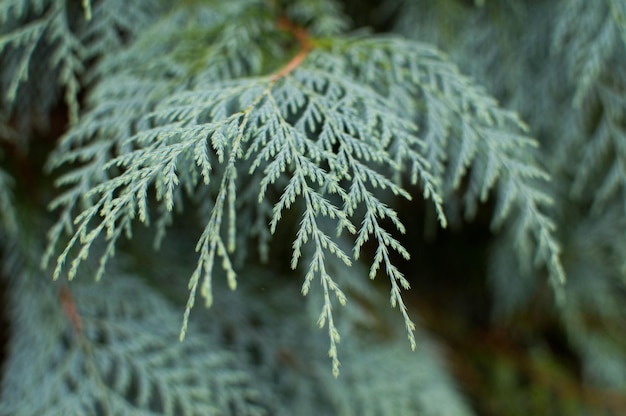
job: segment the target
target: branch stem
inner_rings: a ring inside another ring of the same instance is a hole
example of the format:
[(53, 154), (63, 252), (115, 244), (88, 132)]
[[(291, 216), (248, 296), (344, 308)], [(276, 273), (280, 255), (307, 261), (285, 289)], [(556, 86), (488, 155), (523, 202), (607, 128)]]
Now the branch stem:
[(290, 32), (296, 39), (300, 45), (300, 49), (296, 55), (284, 66), (281, 69), (274, 73), (272, 79), (277, 80), (290, 74), (293, 70), (297, 68), (311, 51), (313, 47), (306, 29), (297, 25), (293, 22), (285, 17), (278, 18), (277, 24), (278, 28)]

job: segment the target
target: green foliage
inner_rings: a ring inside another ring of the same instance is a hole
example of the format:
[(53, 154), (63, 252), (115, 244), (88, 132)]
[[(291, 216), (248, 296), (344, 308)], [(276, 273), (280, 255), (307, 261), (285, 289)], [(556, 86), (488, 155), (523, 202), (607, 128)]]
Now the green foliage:
[(13, 180), (11, 176), (6, 172), (0, 169), (0, 213), (1, 211), (0, 220), (4, 232), (10, 236), (15, 237), (18, 231), (16, 224), (17, 224), (17, 216), (15, 209), (12, 190)]
[[(3, 28), (0, 40), (0, 49), (5, 64), (2, 82), (5, 100), (8, 104), (8, 111), (15, 105), (20, 104), (23, 96), (27, 105), (41, 98), (44, 102), (42, 112), (48, 111), (56, 95), (55, 86), (60, 85), (65, 88), (65, 100), (69, 107), (71, 116), (75, 121), (78, 117), (79, 106), (77, 94), (80, 88), (80, 76), (84, 70), (82, 60), (85, 52), (83, 46), (71, 27), (71, 21), (76, 17), (70, 10), (71, 5), (64, 0), (45, 1), (19, 2), (4, 1), (0, 9), (0, 22)], [(44, 64), (52, 69), (44, 72), (44, 80), (37, 80), (32, 83), (27, 83), (40, 62), (37, 56), (41, 53), (45, 53)], [(24, 84), (28, 91), (20, 91), (18, 100), (18, 91)], [(43, 48), (51, 48), (43, 52)]]
[[(414, 349), (413, 323), (399, 292), (410, 285), (391, 258), (392, 250), (408, 260), (409, 254), (382, 220), (389, 219), (397, 232), (405, 233), (405, 227), (379, 190), (411, 199), (402, 182), (402, 176), (422, 185), (424, 197), (433, 200), (441, 225), (446, 226), (442, 196), (457, 190), (468, 168), (472, 179), (464, 198), (472, 211), (497, 184), (498, 206), (493, 223), (498, 227), (516, 209), (515, 241), (523, 255), (536, 255), (547, 266), (556, 285), (564, 281), (551, 220), (540, 210), (551, 200), (533, 181), (548, 177), (534, 162), (530, 149), (536, 144), (523, 133), (524, 126), (513, 113), (505, 112), (434, 49), (395, 38), (357, 37), (301, 39), (306, 56), (295, 68), (289, 63), (263, 75), (267, 60), (287, 62), (290, 50), (279, 49), (285, 35), (278, 32), (270, 10), (255, 12), (253, 21), (236, 29), (238, 37), (223, 31), (223, 20), (203, 20), (212, 11), (199, 6), (169, 14), (157, 26), (160, 37), (148, 31), (149, 47), (145, 50), (147, 40), (139, 39), (133, 49), (102, 64), (112, 69), (101, 92), (96, 88), (91, 111), (63, 139), (60, 152), (51, 160), (55, 166), (78, 160), (88, 163), (66, 173), (59, 181), (72, 187), (53, 204), (65, 208), (61, 222), (53, 230), (51, 248), (56, 244), (63, 226), (69, 226), (74, 206), (86, 206), (74, 219), (73, 235), (58, 260), (55, 279), (68, 261), (70, 280), (101, 235), (106, 241), (96, 279), (100, 279), (121, 235), (129, 236), (133, 219), (149, 225), (152, 207), (158, 214), (157, 234), (162, 239), (173, 211), (185, 198), (203, 194), (200, 210), (206, 213), (205, 226), (195, 248), (200, 255), (189, 283), (190, 292), (181, 338), (198, 289), (208, 305), (212, 305), (212, 273), (219, 258), (232, 290), (237, 286), (232, 254), (256, 235), (236, 226), (240, 211), (256, 210), (257, 229), (265, 245), (293, 205), (301, 220), (292, 247), (291, 268), (296, 269), (307, 244), (314, 253), (304, 272), (303, 294), (307, 294), (314, 279), (318, 276), (325, 296), (319, 326), (328, 325), (334, 372), (339, 371), (336, 347), (339, 337), (332, 314), (331, 293), (344, 305), (347, 298), (327, 270), (326, 255), (336, 256), (348, 266), (359, 259), (364, 244), (372, 239), (376, 247), (369, 274), (373, 279), (382, 267), (391, 280), (391, 304), (400, 308)], [(330, 232), (355, 234), (354, 244), (350, 252), (339, 249)], [(204, 33), (202, 62), (183, 45), (193, 45), (196, 34)], [(241, 48), (230, 44), (239, 39), (260, 39)], [(254, 205), (269, 200), (274, 204), (260, 212)], [(170, 34), (182, 26), (179, 37), (190, 36), (173, 42)], [(425, 140), (420, 138), (417, 121), (423, 125)], [(241, 51), (247, 59), (223, 51)], [(252, 6), (245, 3), (244, 19)], [(330, 220), (329, 226), (322, 226), (322, 217)], [(142, 106), (133, 104), (141, 96)]]
[[(575, 90), (573, 99), (574, 115), (578, 119), (576, 134), (563, 142), (577, 149), (567, 153), (581, 162), (582, 167), (571, 174), (575, 175), (572, 188), (574, 197), (593, 200), (595, 211), (601, 212), (620, 201), (622, 206), (625, 200), (626, 172), (623, 167), (626, 156), (623, 115), (626, 104), (621, 95), (625, 84), (624, 74), (613, 69), (624, 57), (624, 32), (626, 25), (623, 16), (624, 3), (616, 1), (610, 1), (605, 4), (601, 2), (588, 9), (586, 2), (572, 2), (560, 20), (556, 30), (554, 47), (564, 52), (559, 53), (564, 59), (566, 69), (570, 77), (570, 84)], [(582, 19), (591, 27), (594, 35), (587, 38), (571, 36)], [(591, 116), (591, 111), (598, 112)], [(591, 188), (595, 192), (587, 192)]]
[[(521, 112), (529, 122), (536, 136), (549, 151), (543, 153), (542, 162), (553, 175), (553, 188), (558, 195), (555, 211), (559, 220), (565, 270), (568, 277), (563, 304), (556, 315), (564, 327), (573, 349), (580, 357), (585, 381), (595, 386), (609, 387), (624, 391), (625, 370), (623, 319), (625, 239), (624, 209), (626, 177), (624, 143), (624, 80), (625, 38), (624, 1), (612, 0), (592, 2), (574, 0), (557, 2), (543, 1), (530, 6), (508, 1), (496, 2), (469, 12), (453, 0), (442, 2), (440, 7), (428, 9), (431, 14), (456, 22), (455, 32), (437, 29), (423, 16), (418, 24), (399, 23), (402, 33), (418, 38), (435, 41), (507, 104)], [(506, 251), (512, 240), (506, 235), (493, 251), (491, 279), (496, 301), (495, 316), (508, 321), (536, 306), (541, 276), (529, 270), (522, 270), (512, 262)], [(406, 15), (417, 16), (413, 10), (425, 2), (404, 2)], [(486, 58), (476, 60), (477, 53)]]
[[(362, 278), (368, 270), (357, 263), (343, 274), (337, 274), (337, 280), (351, 300), (350, 306), (336, 310), (338, 330), (350, 341), (338, 345), (342, 358), (342, 368), (339, 378), (335, 378), (329, 370), (324, 338), (320, 336), (301, 336), (315, 330), (313, 323), (319, 312), (319, 303), (323, 301), (323, 293), (317, 291), (303, 299), (293, 296), (298, 290), (298, 282), (288, 276), (282, 276), (263, 267), (249, 267), (241, 272), (241, 282), (236, 291), (228, 291), (225, 282), (218, 280), (215, 288), (221, 291), (210, 310), (195, 312), (197, 327), (210, 335), (227, 350), (235, 353), (259, 380), (264, 380), (279, 399), (281, 406), (273, 414), (298, 414), (304, 416), (321, 414), (360, 415), (410, 414), (415, 410), (424, 415), (470, 415), (470, 410), (460, 397), (454, 382), (448, 377), (437, 345), (419, 324), (415, 334), (417, 346), (415, 353), (406, 347), (405, 330), (389, 308), (378, 309), (385, 297)], [(345, 267), (341, 260), (332, 257), (329, 261), (329, 273)], [(181, 301), (188, 297), (184, 288), (178, 287), (169, 293)], [(159, 265), (154, 269), (165, 267), (176, 270), (176, 266), (166, 259), (163, 266)], [(342, 248), (350, 244), (342, 239), (338, 241)], [(211, 320), (210, 316), (220, 316), (218, 321)], [(166, 253), (172, 248), (164, 242)]]
[[(41, 285), (41, 277), (22, 275), (16, 282), (12, 292), (13, 320), (20, 323), (20, 329), (9, 345), (9, 353), (15, 358), (8, 363), (2, 386), (3, 392), (0, 415), (85, 415), (89, 414), (132, 415), (254, 415), (271, 414), (269, 406), (253, 386), (250, 375), (238, 366), (232, 355), (216, 347), (209, 337), (196, 333), (184, 343), (175, 342), (179, 314), (149, 287), (129, 276), (122, 276), (109, 286), (104, 297), (98, 285), (78, 286), (70, 293), (68, 287), (56, 288)], [(128, 298), (127, 293), (143, 293), (139, 299)], [(35, 371), (21, 371), (30, 367)]]
[[(15, 1), (5, 0), (0, 5), (0, 58), (4, 64), (0, 80), (3, 91), (3, 104), (0, 108), (0, 112), (24, 118), (35, 112), (46, 115), (57, 102), (60, 86), (64, 91), (63, 95), (72, 124), (78, 120), (80, 107), (79, 98), (83, 77), (89, 79), (95, 77), (89, 62), (122, 46), (138, 32), (146, 27), (159, 9), (158, 2), (134, 2), (130, 3), (106, 0), (98, 2), (93, 10), (87, 1), (83, 3), (84, 11), (76, 0), (37, 0)], [(89, 18), (87, 24), (81, 18), (83, 13)], [(124, 13), (118, 12), (123, 7)]]
[[(0, 393), (0, 415), (143, 414), (184, 415), (208, 414), (471, 415), (426, 326), (444, 334), (447, 317), (485, 307), (466, 292), (450, 312), (438, 304), (435, 322), (422, 323), (428, 293), (406, 294), (413, 283), (465, 280), (467, 276), (421, 275), (419, 222), (435, 243), (473, 222), (489, 240), (445, 260), (451, 264), (471, 260), (470, 271), (489, 283), (494, 321), (524, 328), (536, 325), (521, 341), (542, 355), (554, 338), (542, 336), (553, 329), (579, 363), (586, 383), (623, 390), (626, 380), (626, 338), (622, 329), (625, 261), (626, 156), (623, 97), (626, 30), (626, 2), (620, 0), (494, 1), (489, 2), (401, 0), (383, 2), (370, 23), (390, 33), (350, 29), (351, 10), (351, 1), (240, 1), (0, 0), (0, 134), (6, 155), (0, 171), (0, 227), (10, 330)], [(465, 365), (454, 367), (471, 394), (475, 394)], [(380, 294), (382, 287), (403, 318), (392, 316)], [(191, 312), (199, 297), (209, 309)], [(426, 213), (423, 219), (406, 218), (405, 212)], [(445, 288), (445, 298), (457, 299), (454, 288)], [(40, 165), (56, 184), (51, 190)], [(509, 357), (492, 365), (520, 361)], [(370, 282), (385, 275), (390, 283)], [(40, 135), (56, 141), (47, 147)], [(320, 337), (313, 323), (328, 333)]]

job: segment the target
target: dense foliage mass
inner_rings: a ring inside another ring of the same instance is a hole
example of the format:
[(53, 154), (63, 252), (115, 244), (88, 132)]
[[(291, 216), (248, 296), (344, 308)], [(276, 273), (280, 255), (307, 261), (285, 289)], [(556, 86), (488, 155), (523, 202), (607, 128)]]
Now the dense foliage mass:
[[(0, 196), (5, 330), (0, 396), (0, 415), (293, 415), (362, 415), (579, 414), (626, 411), (626, 333), (623, 328), (626, 260), (626, 146), (623, 89), (626, 70), (626, 0), (464, 1), (389, 0), (384, 2), (315, 1), (0, 0), (0, 135), (4, 151), (0, 173)], [(208, 308), (193, 308), (198, 299)]]

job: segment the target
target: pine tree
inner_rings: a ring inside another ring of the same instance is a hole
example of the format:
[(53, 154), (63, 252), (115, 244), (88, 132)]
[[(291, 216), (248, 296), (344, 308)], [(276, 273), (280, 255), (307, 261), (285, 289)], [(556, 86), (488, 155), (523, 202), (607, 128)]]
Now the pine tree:
[(619, 414), (626, 409), (626, 333), (623, 329), (626, 258), (626, 139), (623, 134), (622, 68), (626, 62), (626, 2), (619, 0), (462, 1), (390, 0), (378, 3), (325, 0), (266, 1), (256, 0), (166, 2), (161, 0), (0, 0), (0, 135), (4, 151), (0, 174), (5, 344), (0, 387), (0, 415), (323, 415)]

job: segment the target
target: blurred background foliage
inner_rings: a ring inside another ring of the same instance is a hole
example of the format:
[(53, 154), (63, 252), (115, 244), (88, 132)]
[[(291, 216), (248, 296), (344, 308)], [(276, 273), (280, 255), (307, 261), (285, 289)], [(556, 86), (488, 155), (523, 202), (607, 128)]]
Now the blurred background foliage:
[[(456, 384), (475, 414), (488, 416), (547, 415), (626, 415), (626, 94), (626, 0), (408, 0), (360, 1), (346, 0), (341, 3), (354, 28), (366, 28), (379, 33), (394, 33), (419, 41), (435, 44), (507, 108), (518, 111), (542, 146), (536, 154), (552, 177), (550, 190), (556, 199), (551, 211), (558, 220), (558, 231), (567, 278), (564, 302), (559, 305), (544, 273), (515, 263), (505, 249), (511, 240), (490, 230), (493, 201), (486, 202), (470, 222), (457, 207), (450, 206), (453, 222), (445, 231), (434, 226), (434, 215), (427, 203), (398, 201), (399, 213), (410, 231), (401, 241), (413, 256), (409, 262), (397, 258), (413, 287), (405, 296), (415, 318), (433, 335)], [(8, 205), (0, 194), (7, 231), (19, 223), (20, 237), (10, 231), (2, 238), (21, 247), (32, 247), (54, 217), (43, 208), (53, 195), (52, 179), (42, 171), (48, 156), (84, 97), (80, 91), (64, 97), (55, 80), (61, 77), (66, 84), (92, 81), (102, 74), (64, 73), (63, 61), (55, 61), (56, 70), (34, 78), (31, 90), (0, 113), (4, 168), (13, 181), (15, 202)], [(273, 358), (294, 371), (288, 376), (272, 374), (270, 365), (249, 363), (268, 379), (283, 377), (281, 394), (290, 395), (289, 378), (312, 371), (311, 384), (320, 388), (322, 370), (304, 370), (293, 348), (284, 348)], [(146, 269), (144, 273), (168, 276), (167, 260), (150, 261), (153, 255), (144, 244), (128, 245), (128, 263)], [(126, 28), (124, 20), (116, 21), (118, 38), (108, 37), (111, 49), (131, 40), (136, 31), (149, 24), (152, 10), (142, 10), (140, 25)], [(249, 340), (238, 344), (225, 321), (218, 337), (256, 357), (264, 348)], [(0, 320), (0, 358), (5, 362), (12, 318), (5, 307)], [(0, 279), (0, 296), (6, 301), (12, 277)], [(83, 34), (85, 45), (101, 36), (80, 29), (72, 22), (73, 30)], [(77, 47), (72, 53), (88, 62), (98, 59)], [(253, 332), (270, 326), (260, 322), (248, 322)], [(78, 22), (84, 11), (78, 6), (69, 12)], [(6, 247), (5, 258), (23, 257), (28, 248), (15, 255)], [(163, 289), (176, 304), (183, 298)], [(5, 52), (3, 63), (20, 58)], [(3, 77), (2, 91), (12, 88), (8, 79)], [(237, 303), (230, 292), (222, 303)], [(271, 337), (293, 339), (292, 335), (284, 332)], [(232, 304), (224, 307), (223, 318), (233, 311)], [(345, 374), (350, 379), (350, 362), (347, 358)], [(13, 274), (11, 261), (4, 274)], [(374, 282), (387, 290), (383, 279)], [(271, 247), (277, 254), (286, 248)], [(295, 306), (283, 305), (292, 314)], [(156, 287), (169, 287), (163, 280)], [(18, 206), (17, 213), (7, 207)]]

